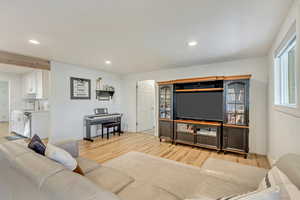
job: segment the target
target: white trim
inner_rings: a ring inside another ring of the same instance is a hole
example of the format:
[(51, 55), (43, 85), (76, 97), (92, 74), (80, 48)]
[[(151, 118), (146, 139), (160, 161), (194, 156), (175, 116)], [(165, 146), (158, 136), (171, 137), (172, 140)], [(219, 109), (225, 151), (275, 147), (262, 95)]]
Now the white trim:
[(277, 111), (285, 114), (290, 115), (297, 118), (300, 118), (300, 112), (299, 107), (290, 107), (278, 105), (273, 105), (273, 109)]
[(284, 46), (282, 46), (278, 53), (275, 56), (275, 58), (279, 57), (286, 51), (287, 51), (291, 50), (293, 46), (295, 46), (297, 40), (297, 36), (296, 32), (292, 34), (290, 38), (290, 39), (287, 40)]
[[(282, 47), (277, 55), (275, 56), (274, 61), (274, 80), (275, 84), (274, 91), (275, 96), (274, 94), (273, 104), (277, 106), (287, 107), (296, 109), (298, 104), (297, 91), (298, 89), (297, 84), (297, 80), (296, 59), (295, 62), (294, 76), (295, 82), (295, 104), (289, 104), (289, 93), (288, 84), (289, 70), (288, 66), (285, 65), (289, 63), (288, 60), (289, 58), (287, 53), (294, 48), (297, 49), (297, 40), (296, 33), (293, 33), (291, 39), (290, 37)], [(296, 57), (297, 52), (295, 49), (295, 59)]]

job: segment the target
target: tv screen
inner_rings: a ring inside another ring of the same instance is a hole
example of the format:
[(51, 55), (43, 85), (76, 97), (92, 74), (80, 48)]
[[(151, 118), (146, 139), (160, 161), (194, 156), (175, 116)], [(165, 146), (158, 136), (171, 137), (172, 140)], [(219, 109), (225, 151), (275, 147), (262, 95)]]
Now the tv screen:
[(222, 121), (223, 119), (223, 92), (221, 91), (211, 91), (209, 92), (188, 92), (176, 93), (176, 116), (177, 118), (188, 119), (203, 120)]

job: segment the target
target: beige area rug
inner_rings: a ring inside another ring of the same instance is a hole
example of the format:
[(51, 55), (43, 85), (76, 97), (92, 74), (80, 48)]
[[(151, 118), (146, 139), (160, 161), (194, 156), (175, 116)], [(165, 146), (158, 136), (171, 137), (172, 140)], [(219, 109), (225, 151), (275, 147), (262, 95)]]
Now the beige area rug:
[[(147, 183), (158, 186), (174, 194), (183, 199), (186, 198), (194, 198), (204, 196), (215, 198), (233, 194), (239, 194), (254, 190), (257, 188), (240, 181), (227, 177), (221, 177), (217, 174), (208, 173), (203, 169), (174, 161), (161, 158), (137, 152), (129, 152), (129, 153), (109, 161), (103, 164), (104, 166), (111, 167), (129, 175), (139, 181), (147, 182)], [(223, 161), (228, 165), (227, 161)], [(230, 162), (234, 165), (236, 163)]]

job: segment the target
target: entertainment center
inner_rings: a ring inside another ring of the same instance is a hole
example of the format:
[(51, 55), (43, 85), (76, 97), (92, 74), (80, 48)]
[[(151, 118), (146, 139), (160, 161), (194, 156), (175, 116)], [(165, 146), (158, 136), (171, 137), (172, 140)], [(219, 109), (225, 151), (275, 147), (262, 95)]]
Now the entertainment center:
[(173, 80), (169, 81), (158, 82), (159, 88), (159, 135), (160, 141), (164, 139), (176, 144), (178, 143), (207, 148), (214, 149), (218, 151), (233, 152), (243, 154), (246, 158), (249, 151), (249, 91), (251, 75), (241, 75), (239, 76), (217, 76), (197, 78)]

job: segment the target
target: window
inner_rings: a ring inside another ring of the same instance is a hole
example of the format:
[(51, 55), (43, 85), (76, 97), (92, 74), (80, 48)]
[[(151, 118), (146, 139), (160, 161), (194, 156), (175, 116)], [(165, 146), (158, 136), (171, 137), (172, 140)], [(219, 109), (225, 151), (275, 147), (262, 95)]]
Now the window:
[(296, 106), (296, 74), (295, 70), (296, 64), (296, 37), (293, 37), (284, 47), (276, 57), (275, 80), (275, 104), (277, 105), (288, 106), (292, 107)]

